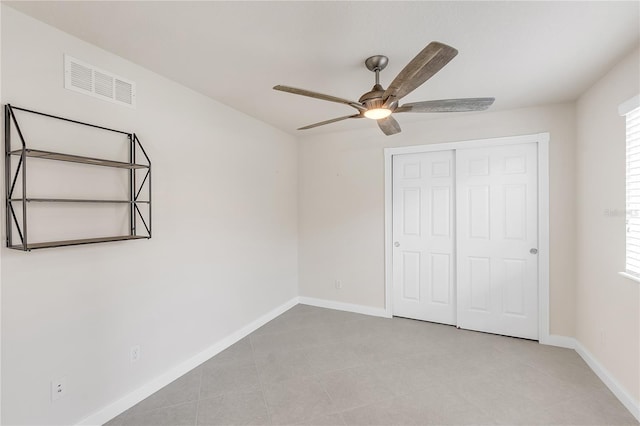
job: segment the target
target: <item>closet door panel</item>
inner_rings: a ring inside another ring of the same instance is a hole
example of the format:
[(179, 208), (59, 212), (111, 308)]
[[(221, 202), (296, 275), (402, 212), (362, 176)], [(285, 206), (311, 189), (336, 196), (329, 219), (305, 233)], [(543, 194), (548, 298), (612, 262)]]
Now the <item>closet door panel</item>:
[(455, 324), (456, 309), (455, 284), (454, 229), (454, 157), (453, 151), (398, 155), (393, 158), (393, 315), (448, 324)]
[(456, 186), (457, 222), (456, 237), (457, 277), (457, 325), (462, 328), (533, 339), (538, 339), (538, 280), (537, 237), (538, 233), (537, 147), (535, 143), (456, 150)]

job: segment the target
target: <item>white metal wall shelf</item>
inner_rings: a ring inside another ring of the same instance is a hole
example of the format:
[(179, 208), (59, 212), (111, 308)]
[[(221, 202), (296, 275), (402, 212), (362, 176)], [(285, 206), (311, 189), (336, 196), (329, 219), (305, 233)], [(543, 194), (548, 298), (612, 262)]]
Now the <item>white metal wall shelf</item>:
[[(146, 239), (151, 239), (151, 162), (135, 133), (112, 129), (9, 105), (8, 103), (5, 107), (5, 143), (6, 247), (13, 249), (27, 251), (38, 249), (107, 242)], [(31, 203), (86, 203), (109, 204), (129, 204), (129, 234), (96, 238), (72, 239), (60, 241), (36, 242), (28, 242), (28, 232), (27, 205)], [(27, 158), (33, 158), (124, 169), (128, 170), (129, 180), (127, 199), (84, 199), (62, 198), (36, 198), (27, 196)], [(67, 153), (40, 150), (28, 148), (14, 111), (20, 111), (93, 128), (99, 130), (119, 133), (127, 136), (129, 143), (129, 162), (81, 156)], [(11, 149), (12, 125), (21, 143), (21, 149)], [(13, 196), (19, 177), (21, 184), (21, 197)], [(137, 186), (136, 171), (146, 171), (141, 183)], [(144, 164), (136, 163), (136, 153), (138, 147), (142, 153)], [(11, 157), (19, 157), (16, 169), (12, 174)], [(20, 221), (13, 206), (20, 203), (22, 216)], [(144, 205), (148, 208), (146, 221), (138, 205)], [(139, 199), (140, 195), (146, 186), (147, 200)], [(19, 243), (13, 239), (14, 225), (19, 238)], [(140, 235), (138, 232), (138, 219), (142, 224), (144, 229)]]

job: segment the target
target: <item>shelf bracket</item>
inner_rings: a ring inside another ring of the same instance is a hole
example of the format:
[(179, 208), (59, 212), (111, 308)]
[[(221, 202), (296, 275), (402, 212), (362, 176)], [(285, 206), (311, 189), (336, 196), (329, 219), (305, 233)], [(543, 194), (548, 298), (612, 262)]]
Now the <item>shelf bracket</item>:
[(133, 204), (142, 222), (145, 227), (147, 232), (149, 235), (151, 234), (150, 229), (143, 217), (139, 209), (136, 204)]
[(15, 187), (19, 173), (22, 163), (23, 158), (21, 156), (18, 163), (16, 171), (14, 175), (13, 182), (12, 182), (10, 190), (8, 194), (8, 198), (12, 198), (12, 197)]
[(150, 171), (148, 170), (135, 196), (134, 201), (137, 201), (140, 193), (141, 192), (148, 177), (149, 177)]
[[(19, 226), (17, 218), (15, 212), (11, 203), (9, 201), (9, 208), (11, 212), (16, 228), (20, 238), (21, 243), (24, 245), (24, 239), (21, 230), (20, 226)], [(10, 245), (9, 243), (8, 247)]]

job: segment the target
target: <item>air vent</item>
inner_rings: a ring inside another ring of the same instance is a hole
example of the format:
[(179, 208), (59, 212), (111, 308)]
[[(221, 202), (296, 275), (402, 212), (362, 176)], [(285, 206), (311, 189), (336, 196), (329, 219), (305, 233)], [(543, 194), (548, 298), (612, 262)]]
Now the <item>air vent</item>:
[(100, 69), (65, 54), (65, 88), (101, 99), (135, 108), (135, 83)]
[(70, 63), (70, 82), (72, 86), (78, 89), (85, 91), (91, 91), (93, 78), (91, 69), (74, 62)]
[(115, 79), (115, 100), (129, 104), (133, 103), (134, 93), (134, 88), (133, 84), (119, 79)]
[(112, 99), (115, 97), (113, 95), (114, 91), (114, 78), (108, 75), (98, 71), (94, 71), (94, 92), (99, 95)]

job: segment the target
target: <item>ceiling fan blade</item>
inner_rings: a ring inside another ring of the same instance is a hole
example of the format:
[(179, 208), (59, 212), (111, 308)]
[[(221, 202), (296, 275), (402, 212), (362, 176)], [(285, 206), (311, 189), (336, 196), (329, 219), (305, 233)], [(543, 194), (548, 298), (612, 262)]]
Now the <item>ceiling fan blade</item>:
[(337, 97), (307, 90), (286, 86), (281, 85), (277, 85), (272, 88), (276, 90), (309, 97), (343, 104), (349, 105), (361, 111), (367, 110), (366, 108), (357, 102)]
[(376, 120), (381, 130), (388, 136), (396, 134), (402, 132), (398, 122), (391, 116), (382, 119)]
[(434, 113), (443, 112), (459, 112), (480, 111), (488, 109), (493, 103), (496, 98), (465, 98), (461, 99), (452, 99), (438, 100), (419, 102), (405, 104), (397, 108), (394, 112)]
[(391, 96), (393, 100), (399, 100), (414, 90), (425, 82), (434, 75), (456, 56), (458, 51), (454, 48), (439, 42), (431, 42), (414, 58), (410, 61), (400, 73), (395, 78), (384, 93), (383, 97), (386, 103)]
[(340, 121), (351, 118), (360, 118), (363, 116), (360, 114), (356, 114), (352, 115), (344, 116), (324, 121), (316, 123), (306, 126), (296, 129), (298, 130), (304, 130), (309, 129), (328, 124)]

